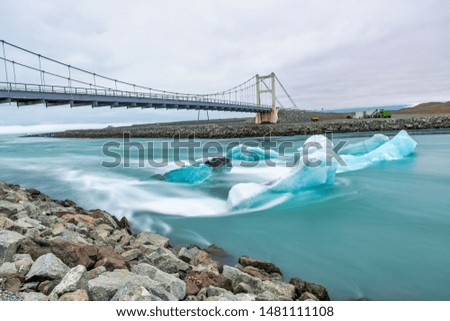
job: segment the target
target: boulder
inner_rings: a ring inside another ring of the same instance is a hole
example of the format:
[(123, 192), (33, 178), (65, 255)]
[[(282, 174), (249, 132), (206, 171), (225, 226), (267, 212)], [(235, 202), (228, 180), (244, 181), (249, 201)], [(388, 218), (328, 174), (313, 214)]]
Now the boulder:
[(20, 293), (20, 295), (23, 301), (48, 301), (48, 297), (45, 294), (36, 292), (31, 292), (27, 293), (25, 291), (24, 293)]
[(162, 301), (162, 299), (150, 293), (145, 287), (135, 284), (128, 284), (123, 287), (116, 292), (116, 294), (112, 297), (111, 301)]
[(0, 230), (10, 230), (17, 226), (16, 225), (15, 222), (10, 219), (6, 217), (0, 216)]
[(0, 266), (0, 277), (5, 277), (13, 275), (15, 275), (19, 272), (18, 271), (15, 264), (16, 263), (6, 262)]
[(270, 262), (265, 261), (256, 259), (246, 256), (241, 256), (238, 262), (244, 267), (250, 266), (264, 271), (270, 274), (273, 273), (277, 273), (281, 275), (282, 275), (282, 273), (280, 269), (274, 264)]
[(291, 284), (287, 284), (283, 282), (277, 281), (264, 281), (262, 287), (263, 291), (268, 291), (274, 294), (278, 297), (278, 300), (289, 301), (294, 300), (296, 293), (296, 287)]
[(34, 262), (29, 254), (15, 254), (13, 258), (14, 263), (19, 275), (23, 277), (28, 273), (30, 269)]
[(169, 243), (169, 239), (163, 236), (154, 233), (148, 232), (142, 232), (137, 235), (136, 241), (145, 244), (155, 245), (161, 247), (168, 247)]
[(206, 290), (206, 296), (209, 297), (216, 297), (220, 299), (222, 298), (226, 298), (229, 301), (237, 301), (237, 300), (234, 294), (231, 292), (221, 288), (213, 286), (209, 286)]
[(203, 250), (212, 256), (219, 257), (225, 257), (230, 255), (225, 251), (225, 250), (214, 244), (212, 244), (205, 248)]
[(170, 300), (177, 300), (176, 297), (170, 294), (155, 281), (151, 280), (149, 277), (135, 274), (131, 272), (123, 270), (117, 270), (113, 272), (105, 272), (98, 277), (89, 281), (89, 292), (93, 301), (109, 301), (116, 293), (119, 289), (124, 288), (127, 284), (143, 286), (148, 291), (156, 295), (162, 299), (165, 299), (155, 294), (157, 293), (166, 298), (170, 298)]
[(66, 293), (73, 292), (77, 290), (83, 290), (88, 291), (88, 281), (87, 272), (85, 267), (81, 265), (76, 267), (69, 270), (58, 285), (54, 288), (50, 295), (52, 297), (58, 297)]
[(136, 249), (131, 249), (121, 253), (121, 255), (126, 262), (134, 260), (138, 258), (143, 254), (142, 250), (135, 248)]
[(98, 248), (98, 260), (95, 265), (95, 267), (103, 266), (109, 271), (113, 271), (117, 269), (128, 269), (128, 267), (124, 259), (120, 254), (116, 253), (112, 247), (110, 246), (103, 246)]
[(327, 301), (331, 300), (326, 289), (324, 286), (314, 283), (308, 282), (298, 278), (292, 278), (289, 283), (295, 286), (296, 292), (296, 297), (299, 298), (303, 293), (308, 292), (314, 295), (321, 301)]
[(2, 288), (11, 293), (16, 293), (20, 291), (21, 285), (22, 284), (20, 278), (16, 276), (12, 275), (11, 276), (4, 278), (2, 282), (0, 282), (1, 284), (0, 288)]
[(193, 247), (193, 248), (188, 249), (184, 248), (181, 248), (178, 254), (178, 257), (183, 261), (187, 263), (191, 263), (198, 255), (200, 251), (198, 248)]
[(193, 271), (189, 271), (186, 275), (184, 279), (187, 289), (186, 288), (187, 295), (196, 295), (200, 290), (204, 288), (208, 288), (209, 286), (213, 286), (225, 289), (225, 290), (232, 291), (233, 289), (231, 280), (227, 278), (222, 275), (211, 272)]
[(64, 262), (68, 266), (72, 268), (79, 265), (82, 265), (89, 269), (93, 267), (97, 259), (97, 248), (92, 245), (86, 245), (74, 244), (62, 239), (52, 240), (48, 242), (40, 241), (39, 244), (29, 239), (24, 239), (20, 244), (19, 253), (26, 253), (31, 255), (32, 259), (36, 260), (39, 257), (47, 253), (52, 253)]
[(235, 295), (236, 300), (239, 301), (255, 301), (256, 299), (256, 295), (248, 293), (239, 293)]
[(319, 299), (313, 294), (309, 292), (304, 292), (298, 299), (298, 301), (319, 301)]
[(39, 257), (35, 262), (34, 262), (26, 276), (26, 280), (38, 279), (49, 280), (58, 280), (62, 279), (69, 270), (69, 267), (53, 254), (49, 253)]
[(107, 271), (105, 267), (104, 266), (100, 266), (91, 270), (87, 273), (89, 281), (90, 280), (96, 278), (103, 273)]
[(57, 285), (59, 284), (59, 280), (45, 280), (47, 281), (40, 282), (38, 286), (38, 290), (46, 295), (50, 295), (50, 294)]
[(68, 223), (76, 224), (81, 223), (87, 224), (88, 225), (95, 226), (96, 224), (96, 219), (88, 215), (76, 214), (72, 214), (68, 213), (61, 216), (61, 219)]
[(89, 296), (86, 290), (80, 289), (73, 292), (66, 293), (62, 295), (59, 299), (59, 301), (89, 301)]
[(178, 278), (170, 274), (164, 272), (151, 265), (143, 263), (141, 263), (132, 267), (131, 271), (136, 274), (141, 275), (147, 276), (153, 280), (157, 282), (162, 286), (169, 292), (173, 294), (178, 300), (182, 300), (186, 295), (186, 283)]
[(172, 274), (173, 273), (186, 272), (191, 269), (189, 265), (185, 262), (176, 257), (172, 252), (164, 248), (158, 248), (157, 250), (150, 254), (147, 258), (152, 264), (164, 272)]
[(233, 292), (237, 294), (236, 288), (238, 284), (243, 283), (249, 285), (252, 291), (248, 293), (253, 293), (255, 294), (261, 292), (263, 284), (261, 280), (248, 274), (243, 272), (236, 268), (225, 265), (223, 269), (222, 275), (227, 278), (231, 280), (233, 288)]
[(273, 293), (268, 291), (264, 291), (256, 296), (255, 300), (258, 301), (279, 301), (280, 299)]
[(25, 237), (18, 233), (13, 231), (1, 230), (0, 233), (0, 264), (11, 261), (19, 246), (21, 239), (22, 241)]

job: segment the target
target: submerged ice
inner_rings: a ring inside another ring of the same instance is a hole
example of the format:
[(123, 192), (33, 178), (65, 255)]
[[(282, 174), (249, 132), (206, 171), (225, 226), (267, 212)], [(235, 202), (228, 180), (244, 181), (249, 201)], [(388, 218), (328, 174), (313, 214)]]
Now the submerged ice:
[[(321, 185), (334, 183), (336, 172), (340, 173), (362, 169), (383, 161), (397, 160), (408, 156), (413, 153), (417, 144), (403, 129), (389, 141), (386, 136), (378, 134), (369, 139), (349, 146), (342, 156), (345, 165), (339, 164), (335, 159), (327, 164), (327, 149), (334, 147), (332, 142), (322, 135), (315, 135), (306, 140), (303, 146), (300, 150), (301, 156), (299, 160), (289, 173), (267, 184), (247, 183), (236, 184), (230, 190), (227, 204), (230, 209), (240, 209), (258, 206), (282, 193), (288, 193), (292, 194)], [(365, 149), (366, 153), (361, 154)]]

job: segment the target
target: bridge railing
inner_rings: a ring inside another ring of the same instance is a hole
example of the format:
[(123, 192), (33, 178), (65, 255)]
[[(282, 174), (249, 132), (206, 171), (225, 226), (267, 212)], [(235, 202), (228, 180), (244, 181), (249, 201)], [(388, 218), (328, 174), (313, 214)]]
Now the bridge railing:
[[(175, 95), (151, 93), (139, 92), (134, 92), (118, 90), (111, 88), (91, 88), (79, 87), (42, 84), (17, 83), (5, 82), (0, 82), (0, 90), (8, 91), (31, 92), (63, 94), (87, 95), (102, 96), (126, 98), (160, 99), (166, 100), (183, 101), (201, 102), (231, 105), (247, 106), (252, 107), (256, 107), (258, 106), (255, 104), (244, 102), (239, 102), (214, 98), (210, 98), (198, 96), (186, 95)], [(271, 107), (267, 105), (260, 105), (259, 107)]]

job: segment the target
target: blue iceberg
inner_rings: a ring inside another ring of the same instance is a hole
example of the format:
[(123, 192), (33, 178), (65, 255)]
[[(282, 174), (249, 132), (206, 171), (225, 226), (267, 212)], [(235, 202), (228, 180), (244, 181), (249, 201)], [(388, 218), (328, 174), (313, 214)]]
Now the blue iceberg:
[(359, 170), (363, 169), (377, 163), (384, 161), (398, 160), (407, 157), (413, 153), (417, 145), (416, 141), (410, 137), (408, 133), (404, 130), (401, 130), (395, 137), (373, 150), (363, 155), (356, 156), (354, 155), (340, 155), (346, 164), (346, 166), (337, 165), (337, 172), (345, 172)]
[(192, 166), (187, 166), (175, 169), (166, 173), (162, 176), (163, 180), (168, 182), (188, 184), (192, 185), (193, 184), (198, 184), (210, 178), (213, 174), (213, 168), (204, 164), (199, 164)]
[(379, 147), (388, 141), (390, 141), (388, 137), (382, 134), (376, 134), (368, 139), (355, 143), (347, 145), (340, 149), (339, 154), (342, 155), (359, 155), (366, 154)]
[(231, 149), (228, 153), (227, 157), (231, 159), (252, 162), (258, 161), (266, 159), (274, 159), (279, 157), (279, 155), (276, 151), (270, 150), (263, 150), (262, 148), (258, 147), (244, 145), (240, 145), (235, 147)]
[[(315, 148), (313, 144), (308, 146), (309, 143), (318, 143), (323, 147), (326, 143), (332, 148), (332, 144), (325, 136), (319, 135), (315, 135), (306, 141), (300, 151), (308, 149), (308, 157), (302, 155), (296, 166), (286, 175), (281, 177), (274, 181), (267, 184), (249, 183), (243, 183), (234, 185), (231, 189), (228, 196), (228, 207), (232, 209), (248, 208), (260, 205), (273, 199), (279, 193), (290, 194), (322, 185), (334, 183), (336, 173), (359, 170), (380, 162), (385, 161), (398, 160), (407, 157), (413, 153), (417, 144), (404, 130), (398, 133), (395, 137), (387, 141), (385, 137), (378, 136), (375, 138), (369, 139), (370, 143), (360, 144), (353, 148), (353, 152), (358, 153), (364, 148), (370, 149), (382, 141), (386, 141), (367, 153), (360, 155), (340, 155), (346, 164), (346, 166), (340, 165), (334, 158), (330, 165), (326, 163), (326, 148)], [(308, 164), (308, 160), (313, 162)]]

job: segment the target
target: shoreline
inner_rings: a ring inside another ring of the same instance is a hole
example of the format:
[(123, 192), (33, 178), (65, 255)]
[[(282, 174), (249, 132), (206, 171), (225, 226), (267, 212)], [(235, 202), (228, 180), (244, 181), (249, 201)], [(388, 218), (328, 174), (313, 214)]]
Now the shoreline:
[(273, 263), (241, 255), (234, 266), (221, 264), (233, 257), (214, 244), (202, 249), (193, 243), (184, 247), (171, 247), (169, 238), (150, 232), (133, 233), (131, 225), (126, 218), (119, 219), (103, 210), (86, 211), (70, 200), (57, 201), (34, 189), (26, 189), (19, 186), (0, 182), (0, 301), (138, 301), (176, 301), (180, 300), (203, 301), (253, 301), (257, 300), (272, 301), (307, 301), (330, 300), (327, 290), (321, 285), (294, 278), (284, 282), (282, 271)]
[(103, 129), (71, 130), (62, 132), (28, 135), (25, 137), (79, 138), (91, 138), (95, 139), (116, 138), (123, 138), (126, 133), (135, 138), (171, 138), (175, 137), (184, 138), (215, 139), (245, 138), (250, 137), (307, 135), (322, 134), (327, 132), (340, 133), (372, 132), (450, 128), (450, 115), (433, 115), (421, 116), (413, 115), (407, 116), (403, 115), (396, 117), (394, 114), (394, 118), (384, 119), (327, 119), (316, 122), (309, 122), (305, 120), (296, 122), (282, 121), (277, 124), (265, 124), (261, 125), (251, 124), (248, 119), (234, 122), (225, 121), (213, 121), (209, 123), (182, 122), (178, 123), (138, 125), (119, 127), (108, 127)]

